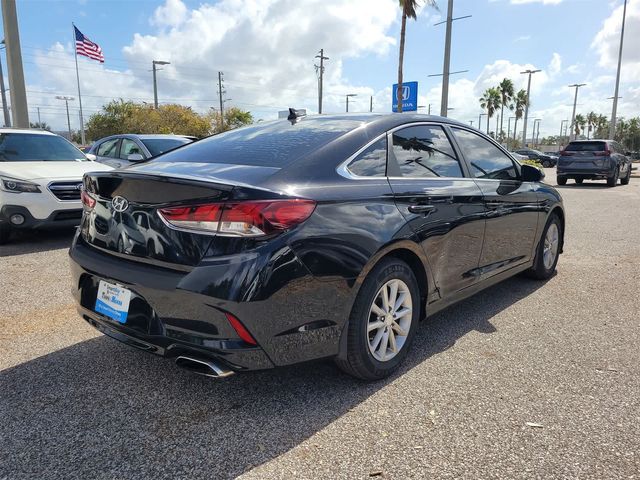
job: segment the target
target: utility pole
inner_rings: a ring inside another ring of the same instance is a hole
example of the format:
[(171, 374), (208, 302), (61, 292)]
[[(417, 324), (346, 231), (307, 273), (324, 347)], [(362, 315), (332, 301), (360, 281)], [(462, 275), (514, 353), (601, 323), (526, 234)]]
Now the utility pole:
[(428, 107), (428, 115), (431, 115), (431, 105), (429, 102)]
[(617, 116), (617, 103), (619, 96), (619, 86), (621, 70), (621, 65), (623, 49), (624, 35), (626, 15), (627, 0), (624, 0), (623, 15), (621, 31), (618, 61), (614, 96), (613, 100), (612, 117), (611, 115), (609, 138), (614, 139), (615, 135)]
[(560, 147), (563, 141), (563, 131), (565, 122), (568, 123), (568, 120), (562, 120), (561, 122), (560, 133), (558, 141), (558, 147), (560, 150)]
[(15, 0), (2, 0), (2, 14), (4, 27), (10, 91), (13, 119), (13, 123), (16, 127), (25, 128), (29, 128), (28, 110), (20, 42)]
[(348, 114), (349, 110), (349, 98), (357, 96), (357, 94), (346, 94), (346, 111)]
[(156, 74), (157, 70), (157, 65), (166, 65), (170, 64), (170, 62), (164, 61), (160, 61), (152, 60), (153, 80), (154, 102), (154, 108), (158, 110), (158, 105), (157, 82), (157, 78)]
[(38, 123), (41, 124), (40, 107), (37, 107)]
[(473, 124), (474, 120), (469, 120), (469, 123), (472, 128), (473, 126)]
[(531, 78), (532, 74), (542, 71), (539, 69), (533, 70), (529, 69), (523, 72), (519, 72), (522, 74), (528, 74), (527, 95), (527, 101), (525, 107), (524, 119), (523, 134), (523, 141), (522, 146), (525, 147), (526, 145), (526, 139), (528, 118), (528, 114), (530, 102), (530, 96)]
[(224, 109), (223, 90), (224, 92), (223, 85), (223, 72), (219, 71), (218, 74), (218, 90), (219, 98), (220, 114), (220, 118), (221, 130), (225, 129), (224, 128)]
[(570, 127), (569, 137), (569, 141), (574, 140), (575, 122), (576, 108), (577, 104), (578, 92), (579, 88), (586, 85), (586, 83), (576, 84), (569, 85), (570, 89), (575, 87), (575, 91), (573, 107), (571, 122)]
[(510, 139), (510, 135), (511, 131), (510, 128), (511, 120), (517, 118), (514, 116), (510, 116), (512, 117), (508, 117), (508, 126), (507, 139)]
[(370, 112), (374, 111), (373, 110), (373, 96), (370, 96)]
[(487, 114), (485, 113), (481, 113), (479, 114), (478, 125), (478, 130), (481, 130), (481, 120), (482, 116), (487, 116)]
[(323, 90), (324, 60), (330, 59), (324, 55), (324, 51), (322, 48), (319, 53), (315, 58), (320, 58), (320, 66), (316, 65), (316, 71), (318, 75), (318, 113), (322, 114)]
[[(3, 73), (1, 57), (0, 58), (0, 91), (2, 102), (4, 118), (4, 127), (11, 127), (11, 121), (6, 97), (6, 93), (4, 81), (4, 75)], [(0, 43), (3, 46), (0, 48), (5, 49), (4, 43), (5, 45), (4, 38)]]
[(68, 128), (69, 141), (71, 141), (72, 135), (70, 123), (69, 109), (68, 105), (68, 101), (73, 100), (74, 100), (74, 97), (70, 96), (61, 96), (59, 95), (54, 98), (65, 101), (67, 118)]
[[(534, 148), (537, 148), (539, 137), (541, 119), (534, 119), (534, 124), (532, 136), (532, 141), (534, 144)], [(536, 125), (537, 127), (537, 134), (536, 131)]]
[(451, 74), (450, 69), (451, 43), (452, 29), (452, 22), (459, 19), (470, 18), (471, 15), (455, 18), (453, 18), (453, 0), (448, 0), (447, 18), (445, 21), (437, 23), (433, 26), (446, 23), (444, 60), (443, 62), (441, 108), (440, 113), (442, 117), (447, 117), (448, 107), (449, 78)]

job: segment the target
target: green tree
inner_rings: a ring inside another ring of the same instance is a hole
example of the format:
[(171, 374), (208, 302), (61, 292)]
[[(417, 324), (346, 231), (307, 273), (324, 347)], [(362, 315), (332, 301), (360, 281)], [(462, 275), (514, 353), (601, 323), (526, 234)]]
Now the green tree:
[(30, 128), (36, 129), (40, 129), (44, 130), (51, 131), (51, 127), (45, 122), (37, 122), (31, 123), (30, 121)]
[(609, 122), (606, 116), (601, 114), (597, 116), (596, 123), (596, 129), (594, 133), (594, 138), (607, 138), (609, 129)]
[(504, 78), (498, 86), (501, 98), (501, 112), (500, 129), (500, 133), (503, 133), (504, 112), (505, 105), (511, 111), (515, 108), (513, 103), (515, 91), (513, 82), (510, 79)]
[(500, 91), (496, 88), (493, 87), (486, 89), (483, 95), (480, 99), (480, 105), (482, 109), (486, 109), (488, 118), (487, 123), (487, 134), (489, 134), (489, 126), (490, 120), (493, 116), (500, 105)]
[(574, 131), (575, 137), (578, 137), (584, 130), (586, 125), (586, 121), (585, 117), (581, 114), (577, 114), (575, 117), (574, 122)]
[(587, 114), (586, 120), (587, 124), (587, 139), (590, 139), (590, 135), (592, 130), (595, 128), (598, 116), (595, 112), (592, 111)]
[(523, 88), (516, 93), (514, 100), (515, 117), (514, 128), (514, 140), (518, 139), (517, 138), (517, 126), (518, 120), (522, 118), (524, 114), (525, 109), (529, 103), (526, 91)]
[[(403, 65), (405, 44), (406, 28), (406, 24), (407, 18), (416, 19), (417, 17), (417, 9), (419, 4), (418, 0), (399, 0), (399, 5), (402, 13), (401, 24), (399, 54), (398, 71), (398, 85), (396, 93), (396, 97), (398, 105), (397, 111), (402, 113), (402, 95), (403, 73)], [(425, 0), (426, 5), (437, 8), (436, 0)]]

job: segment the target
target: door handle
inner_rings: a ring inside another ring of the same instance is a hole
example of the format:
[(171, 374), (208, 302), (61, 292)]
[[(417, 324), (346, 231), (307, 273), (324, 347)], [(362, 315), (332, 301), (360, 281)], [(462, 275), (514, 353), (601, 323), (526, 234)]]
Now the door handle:
[(417, 204), (419, 205), (412, 205), (408, 207), (409, 212), (416, 214), (424, 213), (428, 213), (434, 210), (435, 210), (436, 207), (432, 205), (423, 205)]

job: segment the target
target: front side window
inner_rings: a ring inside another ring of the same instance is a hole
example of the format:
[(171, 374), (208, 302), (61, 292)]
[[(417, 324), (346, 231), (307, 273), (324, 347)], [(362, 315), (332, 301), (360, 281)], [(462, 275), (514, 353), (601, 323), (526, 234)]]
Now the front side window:
[(398, 130), (392, 133), (393, 144), (392, 148), (394, 156), (403, 177), (463, 177), (462, 171), (453, 149), (442, 127), (434, 125), (419, 125)]
[(503, 180), (519, 180), (518, 172), (512, 159), (496, 146), (489, 141), (477, 134), (469, 131), (457, 128), (453, 128), (454, 135), (459, 146), (471, 169), (471, 174), (476, 178), (494, 179)]
[(370, 177), (385, 177), (387, 156), (387, 141), (385, 137), (373, 143), (358, 155), (347, 167), (350, 172), (357, 176)]
[(117, 158), (117, 148), (119, 139), (114, 139), (103, 142), (98, 148), (97, 153), (98, 156), (105, 157)]
[(144, 156), (138, 145), (135, 141), (128, 139), (123, 139), (120, 151), (120, 159), (128, 159), (128, 156), (134, 154), (139, 154)]

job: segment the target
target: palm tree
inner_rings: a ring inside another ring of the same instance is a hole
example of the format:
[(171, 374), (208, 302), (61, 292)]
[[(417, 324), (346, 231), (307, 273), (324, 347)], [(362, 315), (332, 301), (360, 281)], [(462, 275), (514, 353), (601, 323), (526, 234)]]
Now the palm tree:
[(601, 114), (597, 116), (596, 122), (596, 126), (595, 137), (600, 138), (606, 138), (608, 134), (608, 130), (609, 122), (606, 116)]
[(480, 99), (480, 105), (482, 109), (486, 109), (488, 118), (487, 123), (487, 134), (489, 134), (489, 128), (490, 120), (493, 116), (497, 109), (500, 105), (500, 91), (496, 88), (492, 87), (485, 90), (483, 95)]
[(577, 138), (582, 130), (583, 132), (586, 125), (586, 120), (584, 116), (581, 114), (579, 114), (575, 116), (574, 123), (574, 133)]
[(627, 148), (629, 148), (634, 151), (637, 151), (638, 139), (640, 135), (640, 117), (634, 117), (629, 120), (628, 125), (629, 136), (629, 140), (626, 144)]
[(517, 137), (517, 124), (518, 120), (522, 118), (526, 107), (528, 104), (528, 100), (526, 90), (522, 89), (517, 92), (514, 98), (515, 117), (514, 128), (514, 142)]
[[(399, 5), (402, 11), (402, 16), (400, 38), (398, 74), (398, 85), (396, 93), (396, 97), (398, 105), (397, 110), (398, 112), (402, 112), (402, 95), (403, 73), (403, 65), (405, 41), (406, 25), (407, 18), (416, 19), (417, 17), (417, 12), (416, 12), (419, 2), (418, 0), (399, 0)], [(425, 0), (426, 5), (437, 8), (436, 0)]]
[(587, 114), (586, 120), (587, 122), (587, 139), (590, 139), (590, 134), (592, 130), (593, 129), (594, 129), (598, 118), (597, 114), (592, 111)]
[(514, 97), (514, 84), (510, 79), (504, 78), (498, 86), (499, 91), (501, 96), (501, 109), (500, 132), (503, 132), (504, 107), (506, 106), (510, 110), (514, 109), (513, 101)]

